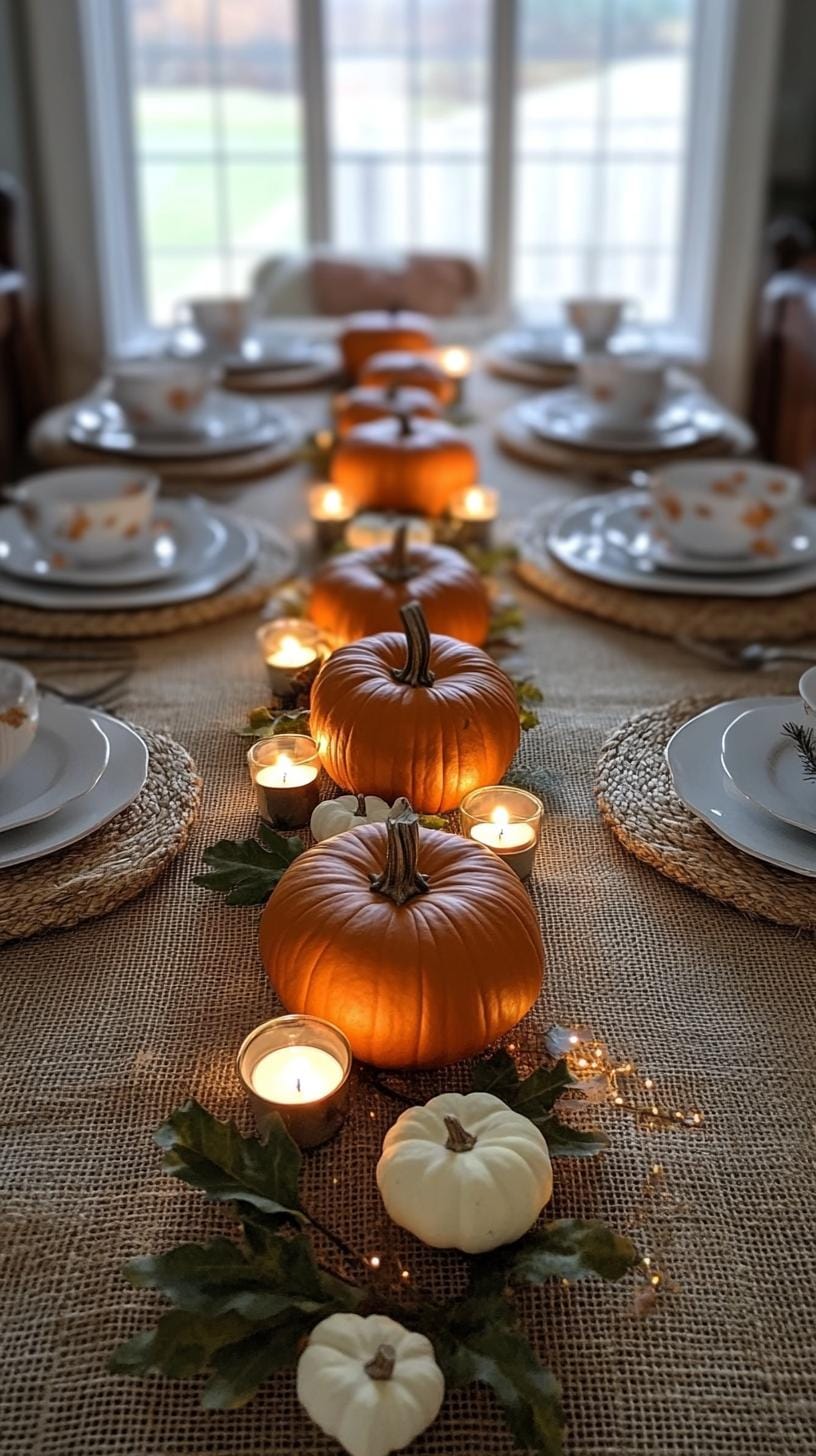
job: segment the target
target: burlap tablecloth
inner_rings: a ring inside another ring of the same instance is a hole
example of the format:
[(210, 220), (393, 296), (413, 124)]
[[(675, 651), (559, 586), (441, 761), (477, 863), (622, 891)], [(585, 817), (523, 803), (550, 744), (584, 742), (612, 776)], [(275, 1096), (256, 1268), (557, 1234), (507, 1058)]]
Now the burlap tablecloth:
[[(630, 1223), (651, 1161), (666, 1165), (666, 1198), (655, 1200), (643, 1248), (663, 1247), (677, 1290), (649, 1320), (633, 1315), (631, 1286), (553, 1286), (521, 1296), (528, 1328), (564, 1384), (571, 1456), (799, 1456), (816, 1450), (816, 1214), (816, 1142), (812, 1129), (816, 1032), (816, 951), (812, 939), (757, 922), (666, 881), (626, 853), (600, 821), (591, 796), (595, 762), (604, 737), (628, 712), (687, 693), (757, 691), (757, 679), (719, 674), (667, 644), (579, 617), (529, 595), (527, 643), (545, 694), (541, 725), (524, 749), (555, 776), (533, 891), (547, 947), (548, 984), (520, 1039), (527, 1048), (550, 1020), (586, 1022), (654, 1078), (667, 1101), (704, 1108), (703, 1131), (649, 1134), (611, 1111), (600, 1116), (613, 1134), (612, 1150), (597, 1162), (558, 1162), (554, 1211)], [(191, 847), (144, 896), (101, 921), (4, 950), (2, 972), (4, 1051), (0, 1067), (3, 1142), (0, 1451), (18, 1456), (317, 1456), (337, 1449), (310, 1426), (296, 1404), (291, 1374), (277, 1377), (243, 1412), (210, 1416), (197, 1409), (197, 1383), (135, 1382), (105, 1374), (106, 1355), (118, 1341), (149, 1325), (157, 1307), (150, 1296), (130, 1290), (118, 1273), (124, 1258), (206, 1236), (224, 1226), (219, 1212), (162, 1174), (150, 1132), (191, 1091), (218, 1114), (245, 1116), (232, 1062), (243, 1035), (276, 1008), (256, 955), (256, 910), (228, 908), (192, 883), (204, 844), (254, 827), (241, 745), (228, 728), (264, 691), (250, 623), (242, 620), (142, 645), (127, 711), (176, 736), (192, 753), (205, 780), (203, 814)], [(371, 1253), (396, 1241), (379, 1208), (372, 1175), (380, 1140), (396, 1109), (357, 1095), (354, 1115), (338, 1140), (306, 1159), (306, 1199), (354, 1243)], [(489, 1397), (470, 1391), (448, 1398), (439, 1421), (414, 1445), (418, 1456), (493, 1456), (513, 1449)], [(508, 511), (520, 516), (537, 501), (575, 494), (579, 484), (533, 474), (492, 453), (488, 418), (476, 433), (484, 451), (484, 479), (501, 488)], [(303, 487), (294, 471), (269, 488), (252, 487), (251, 507), (286, 527), (303, 509)], [(460, 1273), (453, 1258), (422, 1251), (405, 1236), (398, 1244), (421, 1283), (451, 1292)], [(512, 397), (509, 386), (474, 382), (473, 403), (493, 414)], [(794, 668), (766, 679), (769, 692), (793, 688)], [(421, 1096), (457, 1080), (454, 1073), (424, 1079)]]

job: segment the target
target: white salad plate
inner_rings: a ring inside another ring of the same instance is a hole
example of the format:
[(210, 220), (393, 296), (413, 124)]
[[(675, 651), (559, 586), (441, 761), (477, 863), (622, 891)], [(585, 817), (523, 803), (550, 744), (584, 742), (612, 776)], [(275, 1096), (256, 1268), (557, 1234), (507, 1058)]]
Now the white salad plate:
[(280, 332), (267, 332), (259, 329), (245, 338), (239, 351), (227, 355), (223, 360), (223, 367), (231, 374), (250, 374), (256, 372), (286, 371), (296, 369), (308, 369), (325, 362), (327, 355), (326, 348), (318, 343)]
[(35, 860), (63, 849), (93, 833), (126, 808), (139, 794), (146, 780), (148, 767), (148, 749), (142, 738), (129, 726), (100, 712), (94, 712), (92, 716), (108, 742), (110, 750), (107, 766), (95, 785), (49, 817), (5, 833), (0, 838), (0, 869)]
[[(20, 605), (47, 609), (70, 610), (142, 609), (172, 605), (212, 595), (242, 575), (256, 561), (260, 541), (254, 527), (224, 512), (213, 510), (210, 514), (219, 528), (218, 550), (200, 565), (191, 563), (185, 572), (177, 572), (166, 580), (120, 588), (96, 586), (88, 588), (28, 581), (0, 574), (0, 600)], [(264, 537), (265, 550), (270, 558), (270, 580), (282, 579), (291, 574), (295, 559), (294, 547), (280, 534), (268, 529)], [(279, 559), (279, 567), (272, 564), (272, 553)]]
[(29, 750), (0, 782), (0, 834), (47, 818), (88, 792), (98, 782), (108, 763), (110, 742), (93, 716), (83, 707), (67, 704), (45, 693), (40, 700), (40, 712), (36, 735)]
[(776, 819), (746, 799), (724, 772), (721, 759), (722, 738), (726, 730), (742, 713), (757, 707), (772, 707), (784, 712), (790, 709), (791, 698), (742, 698), (712, 707), (679, 728), (669, 741), (665, 752), (675, 792), (681, 801), (723, 839), (755, 858), (800, 875), (816, 878), (816, 837)]
[(68, 429), (68, 439), (81, 447), (113, 455), (142, 459), (197, 459), (243, 452), (272, 445), (284, 435), (285, 427), (278, 411), (272, 406), (222, 391), (214, 391), (208, 398), (200, 426), (171, 432), (148, 431), (133, 427), (116, 403), (101, 396), (93, 396), (80, 403), (73, 412)]
[(721, 752), (723, 767), (739, 791), (757, 807), (787, 824), (816, 836), (816, 776), (807, 777), (799, 750), (793, 739), (782, 731), (787, 722), (806, 729), (812, 726), (812, 719), (799, 698), (788, 698), (781, 706), (762, 705), (746, 711), (733, 721), (723, 734)]
[(587, 450), (626, 454), (684, 449), (721, 436), (725, 427), (722, 414), (697, 393), (687, 390), (675, 391), (650, 424), (645, 423), (637, 430), (614, 427), (596, 420), (591, 402), (578, 388), (568, 387), (549, 391), (518, 406), (518, 415), (533, 433), (545, 441)]
[[(754, 598), (770, 598), (792, 594), (816, 586), (816, 558), (789, 569), (743, 576), (673, 572), (667, 572), (648, 556), (632, 555), (624, 546), (620, 534), (610, 538), (608, 516), (626, 506), (634, 513), (643, 508), (646, 498), (642, 491), (627, 491), (584, 498), (567, 506), (553, 521), (548, 520), (541, 534), (537, 533), (535, 516), (527, 524), (518, 546), (523, 554), (539, 555), (542, 534), (544, 547), (560, 562), (580, 575), (629, 589), (678, 595)], [(620, 515), (616, 519), (619, 532)]]
[(792, 525), (779, 543), (775, 554), (725, 558), (696, 556), (682, 552), (653, 531), (657, 510), (641, 495), (636, 503), (626, 503), (607, 512), (605, 529), (609, 541), (637, 560), (645, 560), (667, 571), (706, 576), (749, 576), (782, 570), (816, 561), (816, 508), (804, 508), (797, 513)]
[(209, 564), (223, 548), (226, 532), (220, 521), (210, 513), (198, 496), (179, 500), (159, 499), (150, 537), (137, 546), (131, 555), (114, 563), (87, 564), (63, 563), (48, 554), (43, 545), (28, 528), (21, 514), (13, 506), (0, 509), (0, 571), (28, 580), (53, 585), (96, 587), (121, 587), (141, 585)]

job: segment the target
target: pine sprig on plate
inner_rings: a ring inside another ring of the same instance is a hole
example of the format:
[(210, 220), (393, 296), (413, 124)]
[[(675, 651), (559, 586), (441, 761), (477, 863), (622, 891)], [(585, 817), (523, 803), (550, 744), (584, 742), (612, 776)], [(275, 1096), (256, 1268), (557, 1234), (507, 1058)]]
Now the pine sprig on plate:
[(816, 779), (816, 732), (813, 727), (809, 727), (791, 722), (786, 722), (782, 728), (782, 732), (792, 739), (799, 753), (802, 762), (805, 779)]

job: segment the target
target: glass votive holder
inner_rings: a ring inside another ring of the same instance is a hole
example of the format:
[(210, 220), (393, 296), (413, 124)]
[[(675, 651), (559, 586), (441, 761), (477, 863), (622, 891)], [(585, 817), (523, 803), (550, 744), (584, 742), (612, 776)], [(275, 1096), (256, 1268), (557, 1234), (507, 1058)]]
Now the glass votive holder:
[(516, 787), (497, 785), (472, 790), (461, 803), (460, 810), (462, 834), (485, 845), (506, 862), (521, 879), (526, 879), (532, 871), (536, 848), (540, 838), (543, 809), (541, 801), (531, 793)]
[(318, 775), (319, 763), (317, 745), (310, 736), (296, 734), (282, 734), (254, 742), (246, 755), (259, 813), (273, 829), (297, 829), (308, 825), (313, 811), (319, 801)]
[(456, 394), (453, 402), (454, 406), (461, 405), (464, 398), (465, 382), (472, 369), (472, 356), (470, 350), (458, 345), (452, 345), (439, 350), (437, 357), (440, 365), (451, 380), (455, 382)]
[(433, 540), (433, 528), (430, 522), (423, 517), (387, 512), (364, 512), (357, 515), (346, 530), (346, 544), (353, 549), (359, 550), (392, 545), (397, 529), (403, 524), (406, 528), (406, 545), (411, 546), (422, 546), (431, 544)]
[(451, 497), (448, 508), (450, 518), (456, 527), (459, 539), (466, 544), (489, 545), (492, 535), (493, 524), (498, 516), (500, 499), (498, 490), (480, 485), (474, 485), (458, 491)]
[(293, 617), (276, 619), (261, 624), (256, 630), (256, 638), (266, 665), (269, 684), (272, 693), (282, 706), (295, 706), (307, 701), (311, 686), (327, 654), (325, 640), (319, 629), (306, 619)]
[(291, 1013), (268, 1021), (251, 1031), (242, 1044), (237, 1059), (238, 1076), (248, 1096), (257, 1128), (262, 1135), (268, 1131), (274, 1113), (281, 1117), (291, 1137), (302, 1148), (315, 1147), (334, 1136), (345, 1119), (349, 1102), (352, 1055), (348, 1040), (339, 1028), (319, 1018)]
[(308, 494), (309, 515), (313, 524), (315, 544), (320, 553), (326, 553), (344, 541), (346, 528), (354, 514), (354, 503), (340, 487), (330, 484), (318, 484), (311, 487)]

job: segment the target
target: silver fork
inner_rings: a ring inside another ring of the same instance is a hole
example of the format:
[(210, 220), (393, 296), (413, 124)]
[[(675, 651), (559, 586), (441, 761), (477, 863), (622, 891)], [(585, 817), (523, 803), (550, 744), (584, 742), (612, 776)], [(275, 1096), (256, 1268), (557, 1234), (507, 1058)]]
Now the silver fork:
[(38, 687), (43, 693), (52, 695), (67, 703), (101, 709), (110, 712), (120, 704), (125, 694), (123, 690), (131, 675), (130, 669), (116, 674), (91, 687), (78, 691), (67, 691), (48, 682), (38, 681)]
[(779, 662), (816, 663), (816, 648), (809, 652), (803, 650), (795, 651), (786, 648), (758, 643), (739, 644), (724, 642), (706, 642), (678, 635), (674, 640), (677, 645), (697, 655), (726, 667), (751, 671)]

